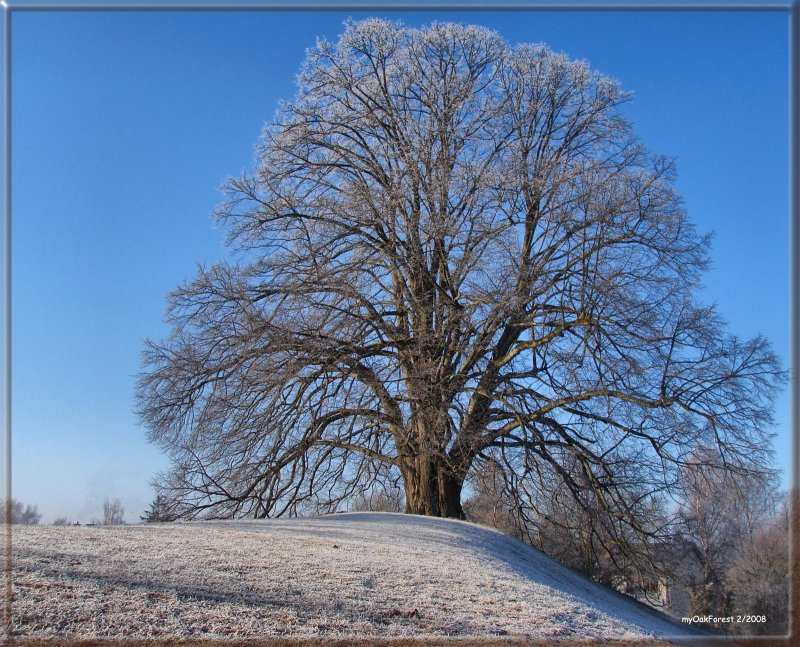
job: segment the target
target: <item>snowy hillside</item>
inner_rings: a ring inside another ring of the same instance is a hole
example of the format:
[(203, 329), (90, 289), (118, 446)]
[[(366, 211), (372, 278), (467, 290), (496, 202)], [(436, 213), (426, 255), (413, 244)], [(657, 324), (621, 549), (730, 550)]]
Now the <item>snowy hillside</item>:
[(354, 513), (302, 519), (164, 524), (111, 527), (13, 527), (14, 594), (12, 608), (15, 635), (43, 637), (174, 636), (392, 637), (460, 636), (465, 637), (513, 636), (540, 639), (551, 637), (629, 638), (691, 636), (690, 630), (573, 572), (523, 544), (494, 531), (464, 522), (381, 513)]

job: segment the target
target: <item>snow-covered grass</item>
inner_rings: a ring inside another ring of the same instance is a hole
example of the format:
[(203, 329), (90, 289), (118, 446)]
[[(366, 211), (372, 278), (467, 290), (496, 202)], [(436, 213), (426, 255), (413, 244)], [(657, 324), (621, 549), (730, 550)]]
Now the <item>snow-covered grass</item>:
[(693, 635), (689, 629), (562, 566), (532, 548), (493, 530), (462, 522), (382, 513), (352, 513), (301, 519), (181, 523), (107, 527), (13, 527), (13, 635), (37, 637), (311, 637), (338, 638), (391, 637), (493, 637), (631, 639)]

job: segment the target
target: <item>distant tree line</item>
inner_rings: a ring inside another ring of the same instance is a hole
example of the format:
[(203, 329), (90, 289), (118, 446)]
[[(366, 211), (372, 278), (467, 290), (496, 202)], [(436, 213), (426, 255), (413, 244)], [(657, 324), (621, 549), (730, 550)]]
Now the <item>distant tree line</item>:
[[(1, 520), (6, 521), (9, 509), (10, 511), (12, 525), (38, 525), (41, 519), (37, 505), (25, 504), (13, 498), (8, 501), (0, 504)], [(103, 505), (103, 520), (95, 518), (87, 525), (101, 525), (108, 526), (124, 524), (124, 507), (120, 499), (110, 500), (106, 498)], [(52, 526), (66, 526), (74, 524), (65, 516), (59, 516), (52, 521)]]
[(5, 523), (9, 520), (9, 513), (11, 525), (35, 525), (39, 523), (41, 515), (38, 511), (37, 506), (28, 504), (26, 505), (19, 501), (13, 498), (0, 503), (0, 522)]

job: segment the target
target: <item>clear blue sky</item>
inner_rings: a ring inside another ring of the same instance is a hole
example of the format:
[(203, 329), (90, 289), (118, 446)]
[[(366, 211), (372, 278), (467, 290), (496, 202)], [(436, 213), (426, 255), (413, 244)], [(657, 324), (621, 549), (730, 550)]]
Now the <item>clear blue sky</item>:
[[(321, 35), (335, 40), (347, 15), (359, 18), (360, 12), (157, 13), (13, 13), (12, 50), (13, 496), (38, 506), (45, 522), (61, 515), (84, 522), (101, 515), (103, 497), (121, 498), (129, 521), (135, 521), (153, 497), (148, 480), (168, 463), (156, 448), (148, 445), (133, 413), (133, 389), (144, 338), (165, 336), (165, 294), (194, 273), (195, 264), (223, 258), (223, 234), (208, 216), (221, 197), (218, 188), (226, 178), (254, 165), (254, 147), (263, 124), (271, 118), (280, 99), (294, 96), (294, 79), (306, 50)], [(735, 334), (766, 334), (789, 366), (788, 84), (788, 14), (778, 13), (384, 13), (416, 25), (436, 19), (472, 22), (492, 27), (511, 42), (544, 42), (620, 80), (636, 97), (627, 111), (650, 150), (678, 158), (678, 187), (699, 230), (715, 232), (713, 269), (707, 276), (704, 300), (717, 302)], [(777, 403), (777, 463), (786, 472), (790, 466), (789, 397), (785, 392)]]

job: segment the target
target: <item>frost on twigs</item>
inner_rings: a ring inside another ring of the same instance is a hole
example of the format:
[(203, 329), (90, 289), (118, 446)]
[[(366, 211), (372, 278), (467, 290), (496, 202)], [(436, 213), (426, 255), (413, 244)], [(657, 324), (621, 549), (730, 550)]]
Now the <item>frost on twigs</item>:
[(348, 23), (337, 42), (321, 40), (311, 48), (299, 75), (297, 93), (262, 132), (255, 172), (230, 180), (217, 216), (227, 229), (236, 261), (203, 268), (169, 297), (169, 338), (148, 344), (138, 391), (139, 412), (151, 438), (173, 461), (157, 483), (178, 518), (270, 517), (347, 509), (378, 491), (401, 491), (405, 512), (463, 518), (462, 489), (481, 470), (490, 468), (520, 514), (531, 520), (556, 491), (591, 512), (592, 532), (610, 550), (639, 555), (663, 540), (680, 470), (697, 447), (715, 445), (715, 468), (761, 472), (769, 466), (772, 403), (785, 377), (766, 339), (734, 339), (713, 307), (699, 303), (695, 294), (709, 261), (709, 238), (696, 232), (675, 189), (673, 163), (647, 150), (622, 112), (629, 95), (616, 81), (543, 45), (513, 45), (484, 27), (439, 23), (417, 28), (374, 19)]

